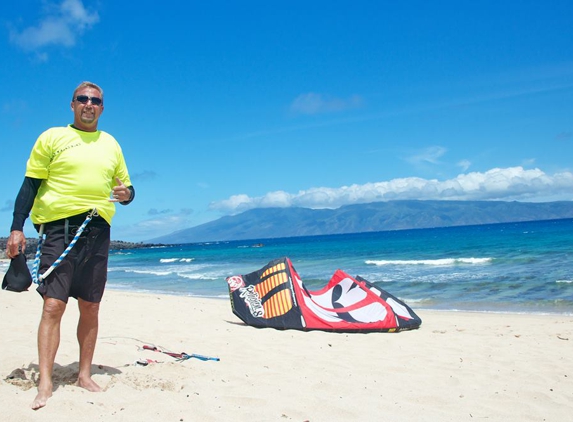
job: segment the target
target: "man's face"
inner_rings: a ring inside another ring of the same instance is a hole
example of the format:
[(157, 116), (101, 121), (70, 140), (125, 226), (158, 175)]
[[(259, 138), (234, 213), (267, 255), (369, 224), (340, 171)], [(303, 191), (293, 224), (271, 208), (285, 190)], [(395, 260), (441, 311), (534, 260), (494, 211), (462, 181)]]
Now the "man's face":
[[(71, 103), (71, 107), (74, 114), (74, 126), (80, 130), (89, 131), (93, 131), (97, 130), (97, 122), (104, 108), (102, 101), (99, 105), (94, 104), (98, 100), (92, 100), (92, 98), (101, 99), (101, 95), (97, 89), (89, 87), (83, 87), (76, 91), (74, 98)], [(89, 97), (86, 102), (84, 97)], [(81, 100), (77, 100), (79, 96)]]

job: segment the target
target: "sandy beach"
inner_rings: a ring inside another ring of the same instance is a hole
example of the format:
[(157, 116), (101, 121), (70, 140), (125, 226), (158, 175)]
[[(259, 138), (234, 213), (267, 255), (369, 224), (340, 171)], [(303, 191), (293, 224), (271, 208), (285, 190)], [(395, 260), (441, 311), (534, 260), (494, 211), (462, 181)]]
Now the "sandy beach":
[[(567, 421), (573, 414), (573, 316), (465, 313), (416, 310), (424, 322), (419, 330), (397, 333), (346, 334), (342, 333), (283, 331), (246, 327), (232, 312), (228, 301), (222, 300), (107, 291), (102, 302), (99, 338), (93, 366), (94, 378), (105, 390), (101, 393), (90, 393), (76, 386), (78, 350), (75, 334), (78, 313), (75, 300), (71, 300), (63, 320), (61, 344), (56, 360), (54, 394), (45, 408), (33, 412), (29, 407), (36, 394), (35, 381), (37, 374), (36, 332), (42, 301), (35, 290), (21, 293), (0, 291), (0, 332), (2, 336), (0, 397), (4, 421), (183, 421), (521, 421)], [(221, 361), (205, 361), (193, 358), (179, 362), (167, 354), (143, 349), (144, 344), (165, 350), (216, 357)], [(144, 367), (138, 361), (151, 361)]]

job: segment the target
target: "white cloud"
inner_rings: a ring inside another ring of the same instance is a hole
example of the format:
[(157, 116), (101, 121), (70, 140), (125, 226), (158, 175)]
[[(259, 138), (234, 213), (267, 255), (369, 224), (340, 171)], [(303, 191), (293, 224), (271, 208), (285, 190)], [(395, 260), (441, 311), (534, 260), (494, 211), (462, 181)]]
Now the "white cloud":
[[(10, 35), (10, 41), (27, 51), (33, 51), (49, 45), (60, 45), (66, 47), (70, 47), (75, 45), (77, 38), (99, 21), (99, 15), (95, 12), (90, 12), (86, 10), (81, 0), (63, 0), (60, 4), (51, 9), (36, 26), (31, 26), (19, 31), (12, 29)], [(40, 53), (40, 57), (46, 58), (46, 53)]]
[(521, 200), (534, 201), (567, 200), (573, 199), (573, 173), (567, 171), (549, 175), (538, 169), (525, 170), (522, 166), (509, 168), (495, 168), (485, 172), (473, 172), (459, 175), (452, 179), (441, 181), (434, 179), (424, 179), (415, 177), (395, 179), (388, 181), (346, 186), (338, 188), (312, 188), (293, 194), (281, 191), (271, 192), (261, 197), (250, 197), (245, 194), (235, 195), (225, 200), (215, 202), (210, 205), (211, 209), (232, 214), (255, 208), (296, 206), (310, 208), (335, 208), (345, 205), (380, 201), (406, 199), (432, 200)]
[(360, 107), (363, 102), (361, 97), (357, 95), (354, 95), (347, 99), (343, 99), (327, 96), (321, 94), (310, 92), (298, 96), (291, 105), (291, 111), (292, 111), (298, 114), (305, 114), (309, 115), (323, 113), (342, 111), (343, 110)]

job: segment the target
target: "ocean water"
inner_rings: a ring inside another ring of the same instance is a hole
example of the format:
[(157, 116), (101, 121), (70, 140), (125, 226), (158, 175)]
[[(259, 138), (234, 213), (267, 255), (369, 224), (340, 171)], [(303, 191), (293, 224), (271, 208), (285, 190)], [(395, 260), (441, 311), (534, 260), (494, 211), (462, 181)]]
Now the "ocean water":
[(340, 269), (353, 276), (359, 275), (403, 300), (415, 310), (428, 309), (474, 311), (573, 314), (573, 219), (558, 220), (354, 234), (174, 245), (167, 247), (114, 251), (110, 253), (108, 289), (228, 299), (226, 276), (246, 274), (259, 269), (275, 258), (288, 256), (309, 290), (317, 290), (326, 284), (336, 270)]
[(325, 285), (338, 268), (353, 276), (359, 275), (405, 301), (414, 309), (464, 310), (469, 311), (573, 314), (573, 219), (368, 233), (190, 244), (112, 252), (110, 257), (108, 288), (113, 289), (228, 299), (226, 277), (256, 271), (273, 259), (286, 256), (291, 259), (296, 270), (309, 290), (316, 290)]

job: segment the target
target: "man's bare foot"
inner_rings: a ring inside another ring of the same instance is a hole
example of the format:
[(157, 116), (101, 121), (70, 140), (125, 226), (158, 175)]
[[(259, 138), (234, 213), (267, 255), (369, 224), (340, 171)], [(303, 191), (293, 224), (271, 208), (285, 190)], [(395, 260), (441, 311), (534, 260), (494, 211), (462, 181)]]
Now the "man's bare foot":
[(86, 377), (88, 378), (78, 378), (77, 385), (91, 392), (101, 392), (102, 388), (94, 381), (93, 381), (91, 377)]
[(44, 386), (40, 384), (38, 387), (38, 393), (31, 405), (32, 410), (37, 410), (47, 405), (47, 401), (52, 395), (52, 384)]

